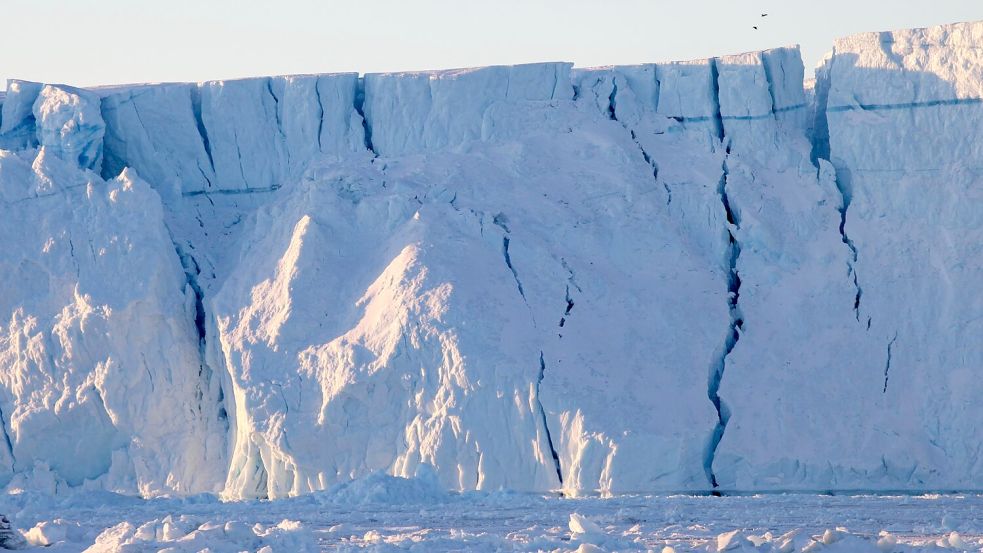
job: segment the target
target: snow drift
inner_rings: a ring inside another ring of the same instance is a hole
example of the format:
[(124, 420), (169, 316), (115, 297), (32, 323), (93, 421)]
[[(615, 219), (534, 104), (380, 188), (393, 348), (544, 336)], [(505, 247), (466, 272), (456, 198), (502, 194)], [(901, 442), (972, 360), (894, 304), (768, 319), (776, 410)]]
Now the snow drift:
[(442, 488), (616, 493), (633, 491), (979, 489), (979, 380), (972, 375), (983, 365), (980, 245), (983, 241), (981, 121), (983, 117), (983, 22), (865, 35), (840, 40), (818, 71), (815, 91), (806, 91), (797, 47), (695, 61), (587, 69), (556, 63), (415, 73), (318, 75), (91, 89), (11, 81), (0, 118), (0, 343), (1, 479), (21, 487), (85, 486), (146, 495), (221, 491), (231, 497), (283, 497), (326, 489), (379, 471), (408, 478), (423, 470)]

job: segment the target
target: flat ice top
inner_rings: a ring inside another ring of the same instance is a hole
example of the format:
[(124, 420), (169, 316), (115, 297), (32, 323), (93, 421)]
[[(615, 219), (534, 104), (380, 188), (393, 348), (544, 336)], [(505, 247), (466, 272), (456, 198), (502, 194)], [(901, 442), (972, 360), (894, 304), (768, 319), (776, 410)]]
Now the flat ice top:
[[(269, 78), (288, 77), (304, 77), (348, 75), (399, 77), (412, 77), (453, 78), (488, 69), (501, 68), (529, 68), (550, 65), (566, 65), (571, 67), (574, 73), (582, 71), (608, 70), (616, 67), (629, 69), (660, 64), (672, 64), (705, 63), (708, 58), (697, 58), (689, 60), (660, 60), (641, 64), (590, 66), (580, 67), (571, 62), (555, 60), (517, 64), (494, 64), (490, 65), (450, 68), (371, 72), (366, 73), (348, 72), (307, 73), (268, 75), (259, 75), (236, 77), (224, 79), (210, 79), (202, 81), (156, 81), (91, 85), (77, 88), (89, 90), (105, 95), (153, 86), (200, 84), (210, 82), (230, 82)], [(746, 55), (759, 53), (758, 50), (720, 56), (731, 58), (738, 58)], [(791, 44), (781, 47), (797, 50), (801, 47), (797, 44)], [(0, 103), (7, 93), (0, 90)], [(7, 81), (21, 81), (15, 78)], [(49, 83), (67, 85), (68, 83)]]

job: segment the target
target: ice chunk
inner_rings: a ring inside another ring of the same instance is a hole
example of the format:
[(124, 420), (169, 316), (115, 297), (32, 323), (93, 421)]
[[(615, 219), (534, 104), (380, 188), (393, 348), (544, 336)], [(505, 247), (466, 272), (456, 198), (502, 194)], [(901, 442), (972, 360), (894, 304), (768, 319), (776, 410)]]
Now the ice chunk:
[(338, 484), (318, 497), (319, 501), (327, 502), (345, 506), (377, 504), (391, 505), (408, 504), (432, 504), (445, 501), (450, 497), (441, 487), (436, 474), (428, 465), (420, 465), (420, 469), (427, 466), (429, 470), (417, 470), (418, 475), (411, 478), (395, 477), (380, 472), (361, 478)]
[(313, 553), (319, 550), (311, 529), (296, 521), (286, 520), (274, 525), (255, 524), (251, 525), (239, 521), (217, 522), (194, 520), (189, 517), (182, 517), (180, 522), (195, 526), (190, 532), (176, 534), (171, 531), (174, 527), (168, 516), (165, 520), (156, 519), (137, 526), (131, 522), (122, 522), (100, 534), (93, 545), (87, 549), (86, 553), (108, 553), (117, 551), (148, 550), (159, 550), (181, 552), (213, 551), (218, 552), (253, 551), (259, 552), (286, 551), (300, 553)]
[(9, 80), (0, 116), (0, 146), (6, 149), (22, 149), (37, 146), (37, 141), (33, 108), (34, 104), (44, 84), (18, 80)]
[[(150, 495), (169, 492), (215, 491), (224, 471), (224, 438), (215, 385), (201, 369), (193, 316), (187, 309), (186, 281), (163, 221), (163, 210), (157, 194), (131, 170), (108, 182), (49, 152), (44, 146), (32, 166), (14, 156), (0, 156), (0, 176), (30, 179), (36, 184), (2, 183), (23, 188), (49, 182), (43, 189), (12, 202), (0, 203), (0, 233), (6, 245), (0, 264), (0, 354), (0, 404), (6, 441), (0, 443), (0, 459), (7, 458), (17, 471), (37, 470), (36, 461), (42, 461), (65, 483)], [(9, 464), (0, 474), (5, 484), (11, 476)]]
[(92, 92), (65, 86), (46, 85), (41, 89), (33, 106), (33, 113), (37, 128), (38, 143), (48, 148), (54, 154), (76, 163), (82, 168), (100, 172), (102, 167), (103, 149), (103, 137), (105, 133), (105, 124), (101, 116), (99, 96)]
[(570, 516), (568, 526), (572, 534), (578, 535), (604, 534), (603, 529), (593, 521), (586, 517), (577, 513), (571, 513)]

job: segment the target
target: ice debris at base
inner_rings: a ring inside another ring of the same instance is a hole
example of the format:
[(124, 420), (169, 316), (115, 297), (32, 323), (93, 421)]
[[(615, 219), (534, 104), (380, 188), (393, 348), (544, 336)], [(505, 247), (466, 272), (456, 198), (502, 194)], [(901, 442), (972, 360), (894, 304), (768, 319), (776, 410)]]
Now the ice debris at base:
[(316, 496), (317, 501), (338, 505), (370, 505), (374, 504), (389, 505), (439, 503), (448, 499), (449, 495), (440, 485), (434, 472), (430, 471), (418, 471), (418, 475), (413, 478), (394, 477), (381, 472), (374, 473), (365, 477), (338, 484), (330, 489)]
[[(325, 492), (277, 501), (241, 501), (221, 503), (203, 498), (159, 498), (147, 500), (116, 495), (59, 497), (27, 493), (7, 497), (12, 520), (23, 528), (27, 549), (67, 553), (90, 551), (280, 551), (542, 551), (546, 552), (603, 551), (806, 553), (901, 553), (927, 551), (983, 551), (983, 528), (979, 523), (983, 505), (982, 496), (847, 496), (773, 495), (740, 497), (638, 496), (569, 499), (530, 494), (471, 492), (430, 495), (377, 494), (374, 490), (349, 494), (339, 504), (324, 500)], [(969, 519), (958, 531), (947, 529), (943, 513), (957, 512)], [(349, 488), (367, 490), (385, 481), (371, 476), (374, 484)]]
[(264, 527), (258, 524), (252, 526), (239, 522), (198, 522), (182, 516), (176, 519), (169, 517), (144, 523), (138, 526), (128, 522), (121, 523), (101, 533), (93, 545), (86, 549), (84, 553), (113, 553), (138, 552), (158, 549), (176, 553), (208, 551), (216, 553), (248, 551), (259, 553), (289, 552), (294, 553), (314, 553), (319, 550), (312, 534), (298, 522), (285, 520), (272, 527)]
[[(983, 56), (983, 22), (863, 35), (838, 40), (807, 94), (797, 47), (693, 61), (585, 69), (561, 63), (373, 75), (338, 74), (84, 89), (12, 80), (0, 111), (0, 478), (9, 491), (107, 491), (145, 496), (210, 493), (230, 498), (283, 498), (328, 490), (372, 497), (377, 487), (410, 497), (448, 491), (558, 491), (568, 496), (653, 492), (979, 489), (983, 347), (983, 265)], [(403, 483), (424, 468), (433, 478)]]

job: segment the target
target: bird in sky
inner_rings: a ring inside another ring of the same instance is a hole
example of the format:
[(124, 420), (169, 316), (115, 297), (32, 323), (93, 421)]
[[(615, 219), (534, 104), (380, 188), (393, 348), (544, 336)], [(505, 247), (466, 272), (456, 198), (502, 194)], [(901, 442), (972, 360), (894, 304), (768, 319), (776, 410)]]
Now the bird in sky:
[(761, 17), (767, 17), (768, 15), (767, 13), (763, 13), (762, 15), (761, 13)]
[(753, 26), (754, 31), (755, 30), (758, 30), (758, 26)]

